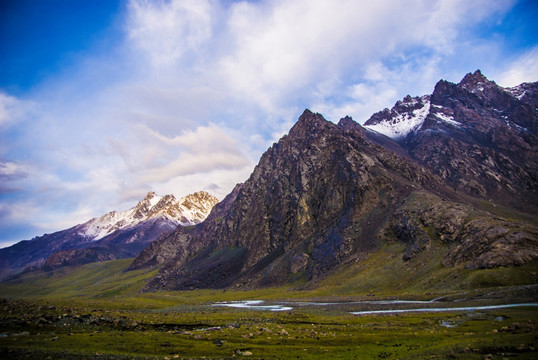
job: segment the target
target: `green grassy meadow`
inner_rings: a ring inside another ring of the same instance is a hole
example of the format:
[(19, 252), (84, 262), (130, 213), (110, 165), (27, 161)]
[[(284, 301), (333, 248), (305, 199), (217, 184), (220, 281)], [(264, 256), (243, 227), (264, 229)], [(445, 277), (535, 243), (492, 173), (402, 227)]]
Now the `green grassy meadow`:
[[(128, 259), (89, 264), (78, 268), (64, 268), (49, 272), (27, 273), (0, 285), (0, 359), (223, 359), (235, 358), (260, 359), (537, 359), (538, 307), (521, 307), (501, 309), (431, 313), (425, 312), (373, 315), (351, 315), (358, 305), (344, 303), (350, 301), (390, 299), (429, 300), (442, 297), (441, 305), (467, 306), (535, 302), (537, 297), (537, 262), (520, 267), (483, 270), (449, 269), (418, 257), (406, 263), (397, 254), (401, 244), (393, 243), (355, 264), (346, 266), (324, 279), (307, 283), (299, 277), (278, 288), (140, 293), (145, 281), (155, 274), (155, 270), (124, 271), (133, 259)], [(215, 302), (253, 299), (301, 301), (344, 302), (340, 305), (312, 306), (296, 306), (290, 311), (277, 312), (210, 306)]]

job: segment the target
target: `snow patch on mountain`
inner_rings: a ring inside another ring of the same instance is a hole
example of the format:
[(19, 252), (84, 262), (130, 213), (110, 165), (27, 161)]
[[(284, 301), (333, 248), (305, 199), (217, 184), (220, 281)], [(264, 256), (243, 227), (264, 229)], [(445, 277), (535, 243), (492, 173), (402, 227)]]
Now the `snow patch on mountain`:
[(150, 206), (152, 207), (158, 204), (159, 202), (163, 197), (157, 195), (153, 192), (149, 192), (147, 196), (150, 194), (152, 195), (149, 200)]
[(525, 88), (526, 83), (524, 83), (522, 84), (514, 87), (508, 88), (503, 88), (505, 92), (506, 91), (507, 92), (518, 99), (518, 100), (522, 100), (524, 96), (525, 96), (527, 91)]
[(454, 118), (443, 113), (435, 113), (435, 116), (440, 120), (451, 124), (455, 126), (461, 126), (461, 123), (458, 122), (454, 120)]
[[(406, 137), (410, 133), (416, 131), (421, 128), (427, 115), (429, 114), (431, 104), (428, 96), (424, 96), (418, 99), (413, 98), (405, 103), (406, 108), (411, 108), (411, 111), (406, 111), (398, 112), (398, 110), (393, 109), (394, 115), (390, 118), (371, 125), (365, 125), (365, 128), (376, 131), (394, 139), (401, 139)], [(422, 104), (421, 107), (416, 108), (417, 104)]]
[(178, 200), (172, 195), (158, 196), (154, 192), (150, 192), (135, 207), (128, 210), (119, 212), (113, 211), (99, 218), (95, 218), (80, 226), (80, 235), (90, 238), (95, 241), (103, 238), (121, 229), (131, 228), (145, 221), (161, 219), (167, 221), (175, 226), (179, 225), (188, 226), (197, 224), (205, 220), (218, 200), (208, 193), (202, 191), (183, 197)]

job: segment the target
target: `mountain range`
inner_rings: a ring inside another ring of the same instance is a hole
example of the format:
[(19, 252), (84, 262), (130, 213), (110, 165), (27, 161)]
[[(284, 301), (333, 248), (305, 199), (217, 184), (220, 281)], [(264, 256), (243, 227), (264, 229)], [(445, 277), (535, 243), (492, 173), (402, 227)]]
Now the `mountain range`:
[(71, 228), (50, 234), (46, 234), (27, 241), (22, 241), (12, 246), (0, 250), (0, 269), (3, 279), (26, 269), (34, 269), (38, 268), (51, 269), (68, 265), (80, 265), (91, 262), (133, 257), (137, 255), (142, 249), (165, 233), (172, 231), (178, 226), (190, 226), (198, 224), (204, 220), (218, 200), (206, 192), (202, 191), (177, 199), (172, 195), (159, 196), (154, 192), (149, 192), (134, 208), (120, 212), (112, 211), (105, 215), (75, 226)]
[(338, 270), (362, 261), (370, 254), (393, 244), (401, 244), (403, 248), (393, 256), (417, 267), (423, 262), (439, 261), (439, 266), (475, 269), (516, 266), (535, 261), (538, 256), (538, 229), (536, 221), (538, 176), (537, 130), (538, 83), (526, 83), (513, 88), (502, 88), (478, 71), (466, 75), (458, 85), (441, 79), (431, 95), (404, 98), (392, 108), (376, 113), (362, 126), (349, 117), (342, 118), (337, 124), (325, 120), (322, 115), (305, 110), (291, 130), (264, 153), (249, 179), (235, 188), (221, 203), (217, 204), (205, 222), (191, 228), (179, 227), (152, 243), (137, 256), (130, 268), (159, 267), (159, 273), (147, 283), (145, 290), (272, 286), (293, 282), (314, 282)]
[(460, 269), (464, 271), (518, 266), (538, 262), (538, 81), (504, 89), (478, 71), (468, 74), (457, 84), (442, 80), (436, 84), (432, 94), (414, 97), (407, 96), (392, 107), (376, 113), (362, 125), (347, 116), (336, 123), (328, 121), (320, 114), (305, 110), (290, 131), (264, 153), (249, 178), (219, 203), (207, 193), (200, 192), (179, 200), (170, 195), (159, 197), (150, 192), (134, 209), (120, 213), (114, 212), (64, 231), (40, 237), (0, 250), (0, 268), (15, 272), (31, 266), (47, 269), (118, 258), (136, 257), (128, 269), (159, 268), (159, 272), (146, 283), (144, 291), (210, 288), (252, 288), (288, 284), (308, 286), (338, 272), (365, 262), (376, 252), (386, 252), (384, 258), (399, 264), (397, 269)]

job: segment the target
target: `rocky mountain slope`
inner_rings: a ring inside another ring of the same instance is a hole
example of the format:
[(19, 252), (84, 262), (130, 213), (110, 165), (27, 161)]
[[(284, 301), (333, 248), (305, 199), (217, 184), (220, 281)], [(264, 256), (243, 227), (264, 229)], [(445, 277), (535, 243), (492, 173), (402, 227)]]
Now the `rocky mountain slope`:
[[(535, 211), (537, 178), (535, 93), (538, 84), (528, 84), (512, 89), (502, 89), (476, 71), (457, 84), (440, 81), (431, 96), (415, 98), (407, 97), (393, 108), (374, 115), (363, 127), (346, 116), (336, 126), (319, 115), (306, 110), (290, 131), (264, 154), (249, 179), (218, 204), (204, 223), (191, 228), (179, 228), (156, 241), (142, 251), (132, 264), (131, 269), (160, 265), (160, 273), (148, 283), (146, 289), (181, 289), (240, 286), (253, 287), (280, 284), (301, 279), (308, 281), (319, 279), (341, 267), (362, 261), (369, 254), (393, 242), (404, 244), (403, 252), (396, 255), (411, 263), (420, 254), (432, 259), (440, 258), (443, 267), (485, 268), (520, 265), (538, 258), (538, 229), (532, 215)], [(372, 129), (387, 129), (388, 137)], [(499, 205), (508, 216), (500, 216)], [(528, 213), (515, 212), (515, 208)]]
[(198, 224), (204, 220), (218, 200), (206, 192), (200, 191), (177, 200), (173, 195), (158, 196), (153, 192), (149, 192), (134, 208), (120, 212), (113, 211), (101, 217), (92, 219), (87, 222), (68, 229), (34, 238), (28, 241), (22, 241), (8, 248), (0, 249), (0, 269), (3, 277), (19, 272), (29, 267), (38, 267), (53, 268), (66, 265), (77, 265), (91, 262), (130, 257), (136, 256), (142, 249), (155, 240), (162, 234), (172, 231), (179, 225), (188, 226)]
[(466, 75), (458, 85), (443, 80), (438, 82), (432, 95), (414, 98), (408, 97), (396, 103), (394, 107), (375, 114), (364, 124), (366, 128), (381, 132), (397, 141), (414, 160), (432, 170), (456, 190), (491, 201), (522, 210), (534, 212), (538, 210), (537, 196), (538, 192), (538, 120), (536, 108), (538, 101), (538, 83), (526, 83), (514, 88), (503, 88), (486, 78), (480, 71)]

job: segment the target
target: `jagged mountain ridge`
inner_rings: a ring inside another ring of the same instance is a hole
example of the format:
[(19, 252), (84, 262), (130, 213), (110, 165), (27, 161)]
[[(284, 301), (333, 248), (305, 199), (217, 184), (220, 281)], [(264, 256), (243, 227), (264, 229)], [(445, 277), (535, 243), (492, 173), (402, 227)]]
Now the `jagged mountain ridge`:
[(178, 225), (187, 226), (198, 224), (204, 220), (218, 200), (204, 191), (188, 195), (178, 200), (173, 195), (157, 196), (155, 192), (149, 192), (134, 208), (120, 212), (113, 211), (101, 217), (93, 219), (83, 224), (79, 230), (81, 234), (90, 238), (95, 241), (103, 238), (118, 230), (133, 227), (154, 218), (159, 218), (169, 221), (174, 228)]
[(19, 272), (29, 267), (40, 267), (53, 268), (66, 265), (76, 265), (91, 262), (136, 256), (141, 250), (164, 233), (172, 231), (179, 225), (188, 226), (198, 224), (204, 220), (218, 200), (206, 192), (202, 191), (177, 199), (172, 195), (158, 196), (153, 192), (149, 192), (134, 208), (119, 212), (113, 211), (101, 217), (92, 219), (85, 223), (77, 225), (69, 229), (37, 237), (31, 240), (20, 242), (8, 248), (0, 249), (0, 268), (4, 276)]
[[(179, 228), (145, 248), (132, 264), (131, 269), (161, 265), (160, 273), (147, 284), (146, 290), (245, 286), (250, 287), (280, 284), (299, 277), (312, 280), (325, 276), (339, 267), (359, 261), (385, 244), (396, 241), (405, 244), (404, 259), (409, 262), (421, 254), (426, 254), (438, 244), (444, 249), (442, 265), (478, 268), (521, 265), (538, 257), (538, 229), (525, 219), (505, 219), (489, 212), (480, 199), (508, 191), (507, 182), (500, 182), (497, 194), (488, 187), (483, 195), (458, 185), (473, 168), (454, 168), (452, 163), (467, 160), (456, 157), (435, 163), (419, 157), (420, 149), (430, 146), (430, 155), (443, 155), (453, 149), (451, 142), (461, 143), (463, 149), (471, 148), (481, 156), (491, 154), (501, 159), (503, 155), (509, 160), (501, 163), (504, 171), (509, 163), (520, 164), (510, 153), (499, 150), (506, 141), (497, 143), (491, 135), (499, 122), (488, 102), (471, 91), (480, 87), (467, 87), (474, 82), (469, 78), (458, 85), (440, 81), (431, 96), (405, 99), (396, 106), (425, 119), (421, 125), (400, 124), (402, 129), (410, 129), (405, 136), (390, 138), (362, 126), (346, 116), (336, 125), (307, 110), (301, 116), (290, 132), (264, 154), (248, 180), (238, 185), (230, 195), (217, 205), (204, 223), (190, 229)], [(532, 125), (537, 114), (528, 111), (530, 100), (523, 104), (523, 110), (511, 105), (528, 94), (536, 86), (527, 85), (524, 93), (509, 93), (510, 102), (500, 104), (502, 116), (516, 117), (513, 123), (530, 125), (525, 131), (516, 127), (518, 140), (513, 147), (526, 147), (535, 135)], [(532, 209), (537, 181), (531, 175), (529, 186), (516, 195), (528, 195), (523, 210)], [(505, 172), (506, 178), (517, 185), (522, 179)], [(400, 116), (399, 122), (409, 122), (412, 116)], [(527, 175), (536, 170), (531, 160)], [(477, 166), (476, 174), (491, 169)], [(464, 132), (454, 123), (465, 123)], [(494, 202), (503, 203), (503, 199), (494, 196)], [(482, 141), (481, 129), (489, 140)]]
[[(489, 80), (478, 70), (473, 73), (467, 73), (459, 84), (455, 84), (442, 80), (435, 86), (433, 104), (431, 102), (432, 95), (426, 95), (414, 97), (408, 95), (403, 99), (396, 102), (392, 109), (387, 108), (374, 114), (364, 123), (364, 127), (381, 133), (394, 139), (400, 140), (421, 130), (427, 117), (434, 118), (438, 121), (444, 121), (455, 126), (464, 126), (470, 119), (460, 112), (457, 119), (453, 119), (450, 109), (442, 109), (446, 107), (452, 107), (458, 103), (458, 98), (462, 97), (463, 90), (477, 97), (482, 104), (499, 115), (508, 126), (520, 126), (522, 130), (529, 130), (533, 133), (537, 132), (536, 114), (534, 114), (538, 100), (538, 83), (524, 83), (515, 87), (507, 88), (500, 87), (493, 81)], [(448, 95), (451, 100), (451, 104), (442, 104), (443, 90), (447, 85), (452, 89)], [(502, 111), (495, 106), (503, 107)], [(516, 112), (522, 115), (517, 116)]]
[(478, 71), (466, 75), (458, 85), (442, 80), (438, 82), (432, 95), (419, 98), (407, 97), (391, 108), (375, 114), (363, 125), (368, 129), (379, 131), (395, 139), (412, 158), (435, 172), (454, 188), (468, 194), (527, 211), (538, 211), (537, 199), (538, 159), (538, 121), (536, 107), (538, 96), (538, 83), (527, 83), (511, 88), (502, 88)]

